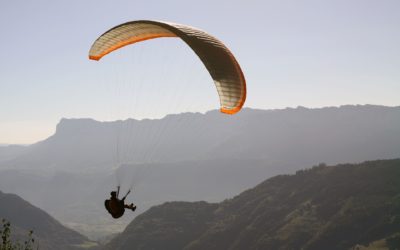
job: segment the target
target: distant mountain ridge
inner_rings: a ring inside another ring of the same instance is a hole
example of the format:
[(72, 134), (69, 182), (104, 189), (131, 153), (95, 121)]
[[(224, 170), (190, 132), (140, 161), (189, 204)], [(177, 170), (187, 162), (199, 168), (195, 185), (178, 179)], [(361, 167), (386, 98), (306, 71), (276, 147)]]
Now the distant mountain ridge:
[(109, 243), (106, 248), (115, 250), (140, 249), (183, 249), (187, 250), (202, 249), (305, 249), (378, 249), (373, 246), (379, 241), (379, 249), (400, 249), (400, 159), (367, 162), (359, 164), (344, 164), (332, 167), (322, 165), (310, 169), (299, 171), (294, 175), (282, 175), (271, 178), (231, 199), (218, 204), (211, 204), (203, 202), (169, 202), (152, 208), (134, 219), (123, 232)]
[(26, 151), (27, 147), (26, 145), (16, 145), (0, 144), (0, 157), (1, 161), (4, 161), (11, 160), (22, 154)]
[[(90, 243), (87, 238), (72, 230), (65, 227), (41, 209), (33, 206), (21, 198), (14, 194), (7, 194), (0, 191), (0, 218), (4, 218), (12, 224), (12, 234), (17, 234), (17, 238), (23, 236), (23, 240), (26, 239), (29, 230), (33, 230), (36, 242), (41, 250), (51, 250), (55, 249), (64, 250), (72, 250), (83, 249), (80, 247)], [(97, 244), (91, 243), (93, 247)]]
[[(172, 162), (238, 158), (263, 159), (276, 165), (295, 168), (304, 167), (320, 162), (332, 163), (349, 162), (398, 157), (400, 153), (400, 107), (389, 107), (369, 105), (346, 106), (311, 109), (302, 107), (277, 110), (256, 110), (247, 108), (233, 116), (224, 115), (214, 110), (205, 114), (195, 113), (187, 113), (167, 116), (162, 119), (129, 120), (112, 122), (100, 122), (90, 119), (62, 119), (57, 126), (56, 133), (45, 140), (32, 145), (10, 158), (0, 158), (0, 169), (11, 168), (27, 169), (40, 168), (53, 170), (74, 171), (108, 169), (115, 166), (118, 157), (120, 163), (139, 164), (149, 162)], [(291, 155), (291, 160), (287, 161), (287, 155)], [(0, 156), (4, 150), (0, 147)]]

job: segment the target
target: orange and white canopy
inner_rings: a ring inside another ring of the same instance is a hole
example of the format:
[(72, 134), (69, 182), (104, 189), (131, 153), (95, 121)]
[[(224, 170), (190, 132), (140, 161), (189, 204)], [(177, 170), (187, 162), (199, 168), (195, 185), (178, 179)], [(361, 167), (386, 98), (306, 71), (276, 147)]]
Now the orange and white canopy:
[(93, 60), (99, 60), (104, 56), (120, 48), (130, 44), (156, 38), (167, 37), (177, 37), (183, 40), (199, 57), (209, 72), (214, 81), (220, 98), (221, 112), (229, 114), (236, 114), (242, 107), (246, 98), (246, 84), (244, 76), (240, 66), (231, 52), (223, 43), (214, 37), (203, 31), (189, 26), (179, 24), (147, 20), (142, 20), (124, 23), (113, 28), (107, 31), (96, 40), (89, 51), (89, 58)]

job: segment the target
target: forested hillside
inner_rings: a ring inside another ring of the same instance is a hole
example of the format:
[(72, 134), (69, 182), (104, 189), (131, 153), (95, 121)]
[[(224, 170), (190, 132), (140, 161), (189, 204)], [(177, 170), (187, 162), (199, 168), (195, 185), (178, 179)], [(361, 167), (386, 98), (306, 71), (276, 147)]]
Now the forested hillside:
[(203, 202), (190, 203), (180, 202), (171, 202), (152, 208), (134, 220), (123, 233), (110, 242), (107, 249), (251, 249), (361, 249), (379, 246), (379, 249), (400, 249), (400, 159), (371, 161), (358, 164), (346, 164), (334, 166), (320, 165), (307, 170), (298, 171), (295, 175), (282, 175), (271, 178), (231, 199), (217, 204), (210, 204)]

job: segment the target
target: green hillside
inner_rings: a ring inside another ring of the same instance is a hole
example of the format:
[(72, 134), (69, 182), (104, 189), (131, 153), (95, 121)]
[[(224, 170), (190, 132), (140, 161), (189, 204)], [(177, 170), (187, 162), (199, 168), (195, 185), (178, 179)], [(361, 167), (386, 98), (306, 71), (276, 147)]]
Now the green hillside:
[(364, 162), (360, 164), (347, 164), (331, 166), (320, 165), (307, 170), (299, 171), (294, 175), (282, 175), (271, 178), (231, 199), (218, 204), (178, 202), (173, 202), (154, 207), (136, 218), (124, 231), (107, 245), (107, 249), (239, 249), (400, 249), (400, 159)]

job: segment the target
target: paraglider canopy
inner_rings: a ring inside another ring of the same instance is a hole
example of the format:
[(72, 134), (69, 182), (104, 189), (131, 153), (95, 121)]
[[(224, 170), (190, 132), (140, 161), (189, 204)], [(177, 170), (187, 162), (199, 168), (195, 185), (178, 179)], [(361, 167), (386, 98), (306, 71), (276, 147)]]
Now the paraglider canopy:
[(124, 46), (151, 39), (163, 37), (177, 37), (183, 40), (199, 57), (207, 69), (213, 79), (219, 95), (221, 108), (221, 112), (228, 114), (234, 114), (240, 111), (246, 99), (246, 84), (244, 76), (240, 66), (231, 52), (222, 42), (204, 31), (185, 25), (165, 22), (146, 20), (140, 20), (121, 24), (107, 31), (96, 40), (89, 51), (89, 58), (93, 60), (99, 60), (104, 56)]

